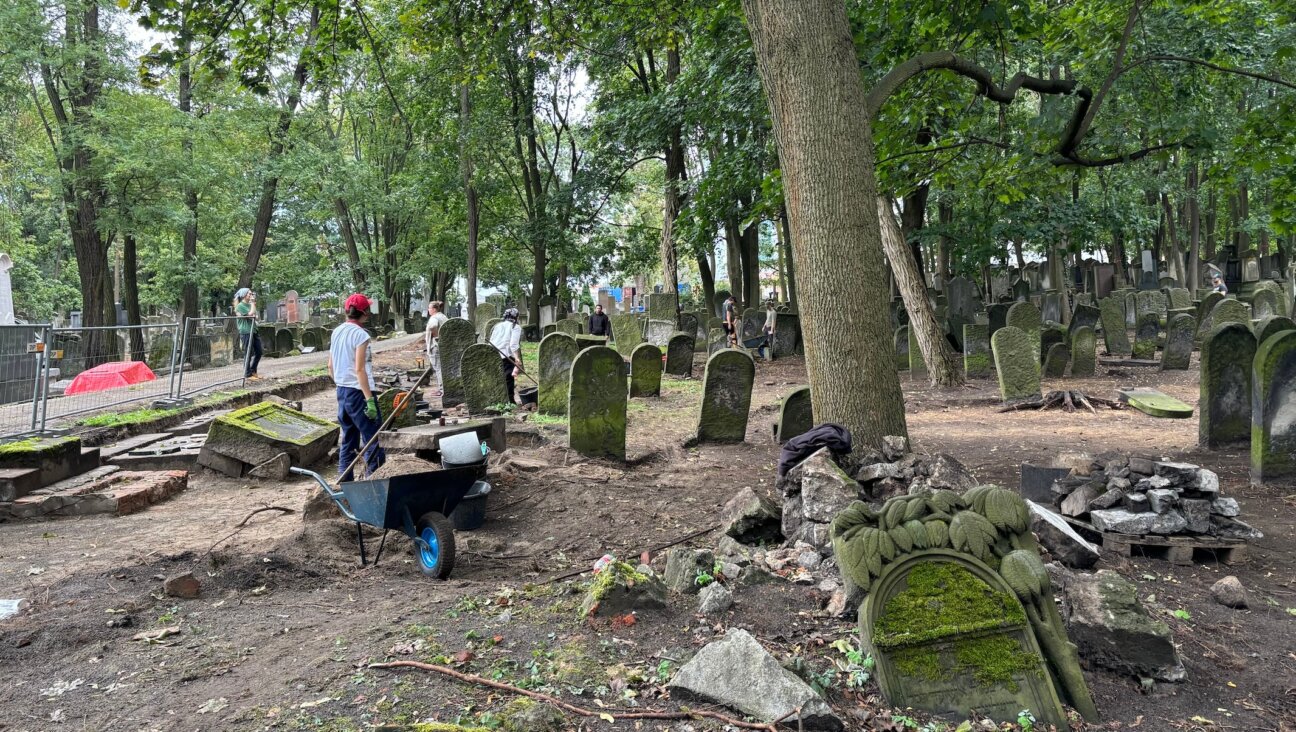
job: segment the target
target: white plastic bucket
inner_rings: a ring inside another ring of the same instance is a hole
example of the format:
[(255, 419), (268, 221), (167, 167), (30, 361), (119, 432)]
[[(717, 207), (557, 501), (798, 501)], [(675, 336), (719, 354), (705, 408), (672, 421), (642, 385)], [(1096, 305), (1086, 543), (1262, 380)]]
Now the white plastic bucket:
[(487, 449), (475, 432), (468, 432), (443, 438), (438, 442), (443, 464), (460, 466), (478, 464), (484, 460)]

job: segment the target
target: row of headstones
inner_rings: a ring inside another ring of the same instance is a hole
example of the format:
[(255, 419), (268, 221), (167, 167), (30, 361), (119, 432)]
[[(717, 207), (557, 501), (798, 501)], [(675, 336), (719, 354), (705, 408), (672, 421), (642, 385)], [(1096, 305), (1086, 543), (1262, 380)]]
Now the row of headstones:
[(320, 326), (301, 327), (282, 327), (272, 324), (262, 324), (257, 326), (264, 352), (267, 357), (284, 357), (295, 351), (310, 348), (320, 351), (328, 349), (331, 344), (332, 330)]

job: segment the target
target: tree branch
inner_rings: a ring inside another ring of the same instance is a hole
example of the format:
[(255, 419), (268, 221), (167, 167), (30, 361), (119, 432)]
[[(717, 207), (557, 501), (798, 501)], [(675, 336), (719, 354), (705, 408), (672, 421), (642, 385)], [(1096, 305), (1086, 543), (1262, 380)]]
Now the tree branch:
[(1272, 76), (1237, 68), (1224, 66), (1203, 60), (1187, 57), (1163, 54), (1156, 54), (1145, 57), (1126, 66), (1122, 71), (1126, 71), (1150, 61), (1164, 61), (1184, 63), (1200, 66), (1225, 73), (1229, 73), (1267, 82), (1290, 89), (1296, 90), (1296, 83), (1290, 82), (1276, 76)]

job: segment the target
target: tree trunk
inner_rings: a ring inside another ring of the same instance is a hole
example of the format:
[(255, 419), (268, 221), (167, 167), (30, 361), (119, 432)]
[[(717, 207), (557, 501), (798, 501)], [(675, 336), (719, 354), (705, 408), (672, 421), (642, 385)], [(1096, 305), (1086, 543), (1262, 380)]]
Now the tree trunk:
[[(123, 261), (123, 305), (128, 326), (139, 326), (142, 322), (139, 297), (137, 269), (137, 244), (134, 236), (128, 234), (123, 237), (122, 257)], [(130, 360), (137, 361), (145, 361), (145, 348), (142, 331), (133, 327), (129, 332)]]
[[(312, 6), (307, 36), (294, 68), (292, 89), (280, 114), (267, 155), (267, 163), (273, 166), (282, 154), (287, 144), (287, 138), (295, 112), (300, 103), (308, 75), (308, 64), (316, 38), (320, 14), (318, 6)], [(257, 213), (254, 222), (252, 237), (238, 282), (238, 288), (250, 287), (264, 249), (273, 217), (279, 179), (278, 173), (271, 173), (263, 183)]]
[(339, 197), (334, 200), (334, 209), (346, 250), (348, 259), (352, 274), (352, 283), (355, 291), (363, 292), (366, 282), (366, 278), (364, 274), (356, 240), (353, 223), (349, 207), (345, 200)]
[[(198, 196), (191, 180), (185, 179), (183, 194), (188, 215), (182, 236), (183, 279), (180, 315), (181, 323), (187, 318), (200, 316), (197, 276)], [(183, 38), (180, 49), (182, 59), (178, 80), (178, 102), (179, 110), (189, 123), (192, 109), (191, 41), (187, 33), (182, 33)], [(191, 129), (186, 129), (182, 143), (183, 155), (189, 168), (193, 166), (193, 141)]]
[(699, 254), (696, 258), (703, 290), (704, 301), (702, 310), (705, 312), (709, 312), (714, 309), (715, 285), (715, 276), (708, 257), (706, 254)]
[(741, 238), (736, 217), (732, 214), (725, 217), (726, 263), (726, 269), (729, 281), (729, 291), (736, 299), (738, 306), (743, 307), (752, 305), (744, 301), (744, 281), (741, 248)]
[(782, 168), (796, 267), (803, 279), (801, 321), (815, 422), (836, 422), (850, 429), (857, 447), (879, 447), (884, 435), (907, 435), (903, 396), (895, 367), (886, 293), (880, 286), (886, 276), (875, 204), (877, 193), (870, 125), (858, 113), (867, 105), (845, 5), (839, 0), (742, 0), (769, 108)]
[(759, 274), (760, 270), (759, 259), (759, 221), (755, 221), (743, 230), (740, 240), (740, 249), (743, 267), (744, 293), (744, 300), (747, 308), (758, 308), (762, 298), (761, 286)]
[(776, 267), (779, 295), (780, 300), (786, 302), (787, 298), (787, 278), (784, 251), (784, 247), (781, 240), (780, 229), (778, 222), (774, 222), (773, 232), (774, 236), (774, 244), (776, 260)]
[(954, 211), (952, 202), (943, 199), (939, 204), (938, 209), (939, 220), (942, 226), (942, 232), (939, 239), (939, 250), (937, 260), (937, 272), (942, 292), (944, 292), (951, 277), (951, 251), (952, 239), (948, 232), (952, 224)]
[(903, 197), (903, 204), (900, 227), (904, 241), (908, 244), (925, 290), (927, 286), (927, 281), (924, 274), (927, 270), (924, 265), (924, 259), (920, 233), (925, 223), (926, 205), (930, 189), (929, 183), (923, 183)]
[(788, 286), (788, 301), (795, 306), (797, 302), (797, 291), (795, 262), (792, 253), (792, 243), (788, 213), (785, 206), (781, 209), (780, 223), (782, 232), (781, 245), (784, 249), (784, 255), (787, 268)]
[(1166, 240), (1167, 246), (1166, 257), (1167, 263), (1173, 270), (1172, 275), (1182, 286), (1187, 279), (1175, 219), (1174, 210), (1167, 193), (1162, 192), (1160, 196), (1165, 222), (1167, 235)]
[(950, 345), (932, 307), (924, 282), (911, 257), (900, 230), (890, 210), (890, 205), (884, 197), (878, 197), (878, 211), (882, 244), (909, 316), (909, 327), (914, 334), (928, 370), (930, 381), (933, 386), (949, 387), (964, 384), (964, 379), (958, 356)]
[(1194, 161), (1189, 167), (1187, 185), (1187, 211), (1189, 234), (1189, 249), (1187, 279), (1185, 285), (1189, 290), (1191, 299), (1195, 299), (1200, 279), (1200, 243), (1201, 237), (1199, 192), (1198, 163)]
[[(470, 90), (467, 80), (460, 85), (460, 114), (459, 149), (461, 172), (466, 199), (467, 221), (467, 256), (466, 291), (467, 317), (471, 320), (475, 315), (477, 304), (479, 216), (478, 205), (478, 196), (473, 180), (474, 168), (470, 142), (471, 108)], [(463, 51), (463, 42), (461, 34), (457, 39), (461, 54)], [(533, 298), (538, 300), (538, 296), (533, 292)]]
[[(681, 207), (679, 185), (685, 173), (684, 152), (680, 125), (672, 125), (664, 152), (666, 165), (666, 176), (663, 200), (663, 222), (660, 249), (664, 290), (668, 293), (678, 293), (678, 272), (674, 228)], [(671, 48), (667, 50), (666, 83), (668, 91), (680, 75), (680, 56), (677, 49)]]

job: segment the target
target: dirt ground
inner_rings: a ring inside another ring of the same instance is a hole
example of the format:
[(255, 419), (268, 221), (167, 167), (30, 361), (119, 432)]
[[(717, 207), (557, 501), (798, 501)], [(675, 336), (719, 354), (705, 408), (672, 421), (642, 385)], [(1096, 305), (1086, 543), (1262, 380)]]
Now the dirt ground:
[[(851, 623), (829, 619), (822, 609), (828, 598), (816, 589), (782, 581), (737, 589), (735, 608), (718, 620), (695, 615), (696, 598), (673, 598), (667, 610), (641, 613), (632, 626), (578, 618), (582, 578), (558, 579), (609, 553), (628, 560), (714, 526), (724, 502), (745, 485), (773, 496), (777, 446), (770, 433), (780, 398), (806, 379), (800, 358), (759, 364), (745, 444), (683, 448), (695, 425), (701, 380), (665, 380), (661, 399), (631, 401), (626, 464), (584, 459), (566, 450), (564, 425), (511, 422), (509, 451), (492, 458), (491, 516), (482, 530), (460, 533), (454, 578), (440, 583), (420, 575), (404, 536), (389, 534), (379, 566), (359, 567), (354, 526), (337, 520), (303, 525), (299, 509), (317, 487), (304, 479), (278, 483), (225, 479), (200, 469), (180, 496), (130, 517), (95, 517), (0, 524), (0, 598), (27, 598), (31, 607), (0, 625), (0, 730), (354, 730), (435, 721), (495, 727), (511, 695), (422, 672), (368, 669), (369, 662), (397, 659), (435, 662), (551, 694), (597, 712), (631, 708), (676, 709), (663, 684), (682, 659), (730, 627), (745, 628), (807, 677), (828, 686), (827, 697), (853, 729), (901, 729), (873, 683), (854, 691), (827, 673), (842, 656), (830, 644), (855, 637)], [(1104, 557), (1100, 564), (1134, 580), (1149, 609), (1170, 623), (1190, 678), (1142, 691), (1137, 681), (1094, 668), (1085, 673), (1104, 723), (1091, 729), (1296, 731), (1296, 486), (1249, 487), (1245, 453), (1196, 451), (1197, 420), (1159, 420), (1134, 411), (997, 413), (993, 381), (950, 391), (904, 381), (909, 430), (917, 451), (954, 454), (983, 481), (1016, 486), (1022, 461), (1042, 463), (1061, 454), (1115, 451), (1198, 462), (1220, 473), (1224, 493), (1239, 498), (1243, 518), (1265, 532), (1244, 566), (1201, 563), (1181, 568), (1156, 559)], [(1118, 385), (1150, 385), (1195, 405), (1198, 373), (1100, 367), (1099, 378), (1065, 381), (1067, 387), (1113, 398)], [(565, 729), (721, 729), (715, 722), (632, 722), (568, 716)], [(1236, 574), (1251, 594), (1250, 610), (1229, 610), (1211, 600), (1209, 587), (1224, 574)], [(192, 570), (203, 586), (200, 598), (186, 601), (162, 595), (162, 578)], [(328, 418), (336, 408), (332, 393), (323, 392), (305, 401), (304, 409)], [(382, 353), (379, 365), (411, 368), (413, 350)], [(703, 532), (685, 544), (713, 547), (717, 535)], [(131, 638), (165, 629), (179, 632), (156, 640)], [(379, 536), (367, 534), (371, 553)]]

